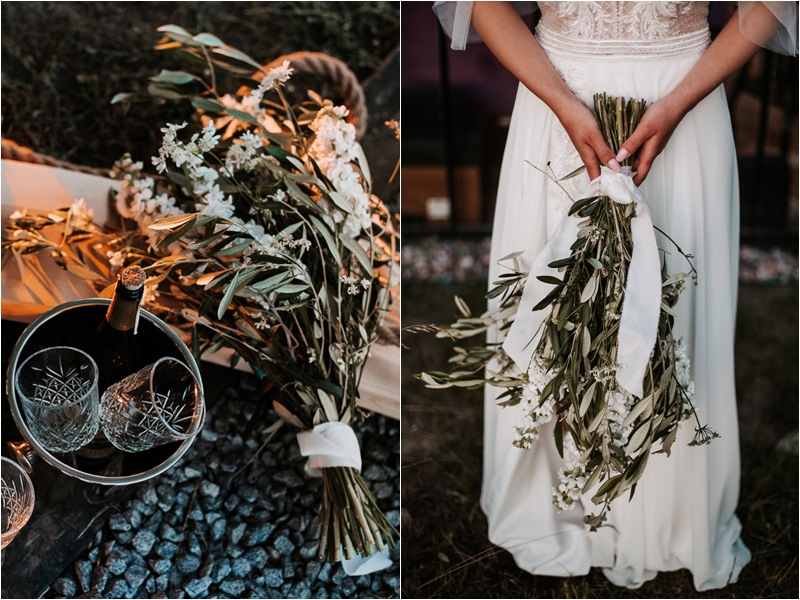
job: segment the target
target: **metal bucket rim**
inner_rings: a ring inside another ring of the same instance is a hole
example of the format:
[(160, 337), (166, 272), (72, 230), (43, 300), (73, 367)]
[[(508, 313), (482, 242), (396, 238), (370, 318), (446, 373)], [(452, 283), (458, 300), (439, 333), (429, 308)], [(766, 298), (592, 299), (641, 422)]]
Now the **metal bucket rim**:
[[(8, 383), (13, 380), (20, 355), (30, 337), (45, 322), (65, 311), (82, 306), (110, 305), (112, 299), (100, 298), (92, 298), (72, 301), (56, 306), (40, 316), (29, 325), (17, 341), (10, 358), (6, 381), (7, 393), (13, 418), (22, 435), (35, 451), (37, 455), (49, 464), (60, 471), (87, 483), (107, 485), (129, 485), (145, 481), (166, 471), (182, 458), (197, 436), (183, 441), (173, 454), (157, 466), (138, 474), (112, 477), (85, 473), (59, 460), (41, 445), (29, 429), (20, 410), (13, 384)], [(205, 409), (205, 398), (200, 371), (193, 356), (184, 342), (163, 320), (142, 308), (139, 316), (150, 322), (161, 331), (174, 343), (193, 371), (199, 385)]]

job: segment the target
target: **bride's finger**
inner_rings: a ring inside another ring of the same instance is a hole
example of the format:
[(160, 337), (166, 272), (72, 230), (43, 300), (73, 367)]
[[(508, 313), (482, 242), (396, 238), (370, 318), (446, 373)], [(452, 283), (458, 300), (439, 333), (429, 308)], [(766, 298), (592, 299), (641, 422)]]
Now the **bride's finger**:
[(648, 175), (655, 157), (655, 153), (647, 152), (644, 147), (640, 153), (635, 170), (636, 174), (633, 180), (633, 183), (638, 186), (643, 182)]
[(591, 181), (600, 176), (600, 162), (597, 156), (591, 146), (587, 145), (579, 150), (579, 154), (583, 163), (586, 167), (588, 175)]
[(594, 153), (601, 164), (605, 164), (614, 171), (619, 172), (620, 168), (619, 164), (615, 158), (615, 155), (612, 149), (606, 144), (604, 139), (598, 129), (595, 135), (590, 138), (589, 143)]
[(623, 144), (616, 156), (615, 159), (620, 162), (635, 154), (640, 147), (648, 138), (650, 134), (646, 127), (643, 127), (641, 123), (634, 132)]

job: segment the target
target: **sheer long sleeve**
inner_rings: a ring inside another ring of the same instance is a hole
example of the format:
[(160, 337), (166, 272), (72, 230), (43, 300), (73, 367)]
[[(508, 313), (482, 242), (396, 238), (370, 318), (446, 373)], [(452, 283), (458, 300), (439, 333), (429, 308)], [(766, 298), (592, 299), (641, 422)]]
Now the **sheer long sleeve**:
[(797, 56), (798, 50), (797, 2), (787, 1), (754, 2), (739, 2), (740, 32), (749, 40), (767, 49), (786, 55)]
[[(433, 10), (437, 15), (444, 31), (451, 39), (451, 48), (455, 50), (464, 50), (467, 43), (477, 42), (481, 41), (480, 37), (471, 25), (471, 15), (474, 2), (458, 0), (460, 1), (438, 1), (434, 3)], [(511, 2), (519, 14), (523, 16), (536, 11), (536, 2)]]

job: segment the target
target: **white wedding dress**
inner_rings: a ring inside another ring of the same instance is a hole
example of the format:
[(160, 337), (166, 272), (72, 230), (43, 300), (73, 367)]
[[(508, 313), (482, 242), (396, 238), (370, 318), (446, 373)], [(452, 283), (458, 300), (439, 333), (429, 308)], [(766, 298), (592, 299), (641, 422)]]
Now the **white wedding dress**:
[[(661, 571), (688, 568), (698, 590), (718, 588), (735, 581), (751, 554), (740, 539), (741, 524), (734, 513), (739, 495), (740, 465), (733, 355), (738, 272), (739, 196), (734, 144), (725, 92), (721, 86), (698, 104), (682, 121), (640, 188), (649, 201), (654, 224), (667, 232), (695, 260), (699, 285), (687, 287), (677, 306), (677, 334), (687, 340), (700, 420), (722, 436), (706, 446), (688, 447), (694, 433), (691, 421), (682, 425), (670, 456), (653, 455), (630, 503), (627, 494), (612, 504), (607, 525), (590, 534), (582, 519), (596, 508), (586, 496), (574, 511), (558, 513), (550, 489), (560, 484), (557, 473), (562, 463), (553, 442), (551, 421), (529, 451), (512, 446), (521, 407), (501, 408), (496, 405), (497, 389), (486, 386), (482, 507), (488, 518), (490, 540), (510, 551), (520, 567), (534, 574), (557, 576), (583, 575), (600, 566), (616, 585), (637, 588)], [(591, 107), (594, 92), (656, 101), (677, 86), (710, 44), (706, 2), (538, 2), (542, 15), (535, 34), (545, 53), (574, 93)], [(528, 163), (564, 177), (582, 164), (563, 127), (544, 103), (520, 84), (502, 166), (491, 251), (490, 284), (503, 272), (496, 260), (522, 250), (522, 267), (527, 270), (573, 202), (559, 187)], [(436, 9), (456, 48), (477, 37), (469, 27), (470, 3), (437, 3)], [(659, 247), (665, 250), (669, 273), (686, 271), (685, 259), (659, 234)], [(590, 182), (585, 174), (562, 183), (576, 200)], [(523, 14), (527, 3), (514, 3)]]

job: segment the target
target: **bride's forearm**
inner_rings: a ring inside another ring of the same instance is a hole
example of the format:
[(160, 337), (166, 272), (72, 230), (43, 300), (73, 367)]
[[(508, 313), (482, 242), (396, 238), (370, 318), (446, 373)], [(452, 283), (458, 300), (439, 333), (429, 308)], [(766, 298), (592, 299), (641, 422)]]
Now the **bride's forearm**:
[[(669, 96), (679, 110), (685, 114), (741, 67), (758, 51), (759, 46), (743, 36), (739, 27), (738, 9), (702, 57)], [(765, 42), (777, 30), (778, 23), (769, 10), (762, 6), (757, 6), (748, 14), (748, 20), (752, 19), (751, 28), (759, 30)]]
[(593, 179), (600, 175), (600, 165), (604, 164), (615, 170), (620, 168), (614, 157), (614, 153), (605, 142), (593, 114), (572, 92), (550, 62), (538, 43), (512, 5), (506, 2), (474, 2), (472, 16), (472, 25), (485, 43), (502, 64), (551, 109), (565, 129), (587, 170), (589, 177)]
[(547, 104), (559, 118), (579, 101), (559, 75), (522, 19), (511, 4), (507, 2), (474, 2), (472, 14), (472, 25), (486, 45), (500, 62), (534, 94)]

